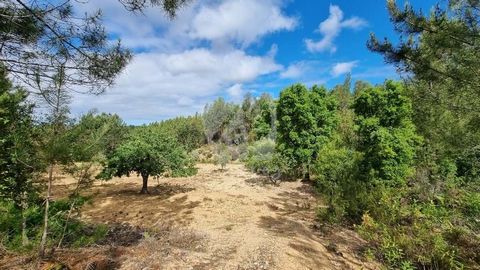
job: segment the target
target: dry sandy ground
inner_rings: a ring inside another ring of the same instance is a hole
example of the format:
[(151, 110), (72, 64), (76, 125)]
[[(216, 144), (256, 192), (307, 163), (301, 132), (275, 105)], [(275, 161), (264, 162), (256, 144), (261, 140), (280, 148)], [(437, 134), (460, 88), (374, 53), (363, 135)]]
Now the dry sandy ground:
[[(91, 190), (93, 197), (93, 202), (82, 209), (82, 219), (96, 223), (126, 223), (158, 232), (158, 237), (148, 237), (137, 245), (126, 247), (118, 254), (121, 269), (322, 269), (378, 269), (374, 263), (361, 261), (360, 251), (364, 242), (352, 231), (341, 229), (335, 229), (322, 233), (315, 221), (315, 209), (318, 205), (310, 185), (300, 182), (283, 182), (276, 186), (266, 182), (260, 177), (247, 171), (242, 164), (230, 164), (224, 172), (209, 164), (198, 164), (199, 171), (196, 176), (184, 178), (149, 179), (150, 195), (140, 195), (141, 180), (137, 177), (126, 177), (96, 184)], [(58, 196), (71, 186), (67, 177), (58, 181), (55, 189)]]
[(271, 185), (256, 175), (249, 172), (240, 164), (230, 164), (224, 172), (209, 164), (200, 164), (198, 174), (192, 177), (168, 179), (150, 180), (151, 190), (153, 194), (149, 196), (138, 195), (141, 180), (136, 177), (117, 179), (95, 188), (98, 192), (92, 205), (85, 207), (82, 212), (86, 220), (97, 222), (125, 222), (147, 228), (161, 227), (168, 223), (182, 229), (186, 228), (195, 234), (201, 236), (202, 248), (183, 253), (180, 258), (171, 258), (163, 264), (165, 268), (188, 269), (236, 269), (243, 268), (262, 269), (344, 269), (369, 268), (356, 257), (355, 251), (362, 242), (354, 233), (347, 231), (338, 231), (322, 237), (313, 225), (317, 203), (308, 184), (298, 182), (284, 182), (277, 186)]

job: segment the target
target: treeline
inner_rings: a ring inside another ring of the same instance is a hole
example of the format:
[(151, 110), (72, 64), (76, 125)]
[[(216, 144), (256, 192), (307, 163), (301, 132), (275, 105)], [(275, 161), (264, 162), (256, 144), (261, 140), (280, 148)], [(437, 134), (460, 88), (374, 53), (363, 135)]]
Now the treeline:
[(239, 145), (254, 141), (264, 137), (275, 137), (275, 120), (276, 115), (275, 110), (276, 106), (274, 101), (270, 94), (265, 93), (257, 98), (248, 93), (240, 104), (228, 103), (223, 98), (219, 98), (211, 104), (207, 104), (202, 115), (205, 131), (205, 136), (208, 143), (222, 143), (232, 145)]

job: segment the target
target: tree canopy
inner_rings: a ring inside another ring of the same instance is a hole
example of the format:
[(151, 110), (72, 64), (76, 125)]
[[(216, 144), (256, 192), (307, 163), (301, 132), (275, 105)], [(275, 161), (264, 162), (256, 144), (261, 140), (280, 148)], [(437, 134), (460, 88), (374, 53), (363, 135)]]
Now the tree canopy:
[[(45, 90), (55, 86), (55, 74), (60, 72), (64, 74), (65, 85), (78, 91), (97, 94), (102, 93), (109, 86), (113, 84), (115, 78), (130, 60), (132, 55), (130, 51), (121, 45), (120, 41), (112, 42), (102, 23), (102, 11), (98, 10), (89, 14), (77, 14), (71, 1), (37, 1), (7, 0), (2, 2), (0, 9), (1, 20), (0, 25), (0, 61), (12, 76), (29, 86), (28, 90), (40, 94)], [(139, 12), (150, 6), (160, 6), (169, 17), (174, 17), (178, 9), (187, 4), (190, 0), (118, 0), (128, 11)]]
[(405, 96), (404, 89), (400, 83), (395, 83), (391, 81), (387, 81), (383, 87), (372, 87), (364, 90), (356, 100), (353, 106), (355, 112), (357, 116), (356, 121), (358, 128), (359, 139), (358, 150), (363, 153), (364, 157), (362, 161), (361, 168), (363, 177), (372, 180), (387, 181), (391, 185), (404, 184), (409, 173), (412, 174), (413, 159), (415, 155), (415, 151), (420, 139), (416, 134), (415, 127), (412, 122), (412, 108), (410, 100)]
[(172, 137), (167, 133), (159, 131), (151, 127), (143, 127), (136, 130), (109, 156), (104, 168), (99, 176), (100, 178), (109, 179), (115, 176), (120, 177), (125, 175), (128, 176), (133, 172), (141, 176), (143, 180), (143, 185), (140, 193), (148, 193), (148, 180), (150, 176), (157, 177), (170, 173), (168, 175), (187, 175), (192, 174), (195, 170), (183, 147)]
[(38, 162), (34, 137), (31, 131), (33, 128), (32, 109), (32, 105), (26, 102), (27, 96), (27, 92), (20, 88), (15, 88), (7, 78), (5, 70), (0, 67), (0, 198), (3, 200), (12, 201), (17, 208), (22, 208), (22, 203), (26, 203), (27, 197), (33, 195), (34, 188), (35, 175), (41, 168), (41, 162)]
[(335, 117), (335, 104), (331, 96), (327, 95), (326, 89), (316, 86), (309, 90), (303, 85), (296, 84), (281, 91), (277, 107), (277, 117), (278, 121), (277, 136), (277, 149), (287, 159), (294, 170), (298, 170), (303, 173), (305, 178), (309, 178), (309, 167), (316, 158), (321, 145), (325, 142), (336, 124)]

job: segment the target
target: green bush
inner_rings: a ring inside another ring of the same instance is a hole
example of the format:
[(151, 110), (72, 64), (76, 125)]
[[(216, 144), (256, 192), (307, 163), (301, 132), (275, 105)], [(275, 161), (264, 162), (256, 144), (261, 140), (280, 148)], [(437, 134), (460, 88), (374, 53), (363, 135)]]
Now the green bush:
[(417, 147), (422, 139), (416, 133), (416, 128), (412, 121), (412, 106), (411, 101), (405, 94), (404, 87), (399, 83), (391, 81), (387, 81), (383, 86), (379, 86), (366, 89), (355, 99), (353, 106), (356, 115), (357, 133), (359, 141), (356, 149), (364, 154), (360, 166), (361, 172), (359, 176), (364, 179), (361, 180), (372, 183), (378, 181), (393, 186), (400, 186), (404, 185), (406, 180), (413, 172), (413, 163)]
[(320, 194), (324, 194), (327, 199), (327, 203), (326, 208), (318, 208), (318, 217), (323, 221), (331, 223), (343, 221), (348, 216), (353, 217), (359, 210), (358, 209), (361, 204), (360, 199), (363, 199), (364, 190), (361, 183), (355, 181), (358, 169), (358, 163), (361, 157), (360, 153), (345, 147), (338, 147), (334, 140), (324, 146), (320, 151), (317, 159), (312, 168), (316, 178), (316, 186), (317, 190)]
[(271, 139), (267, 138), (263, 138), (262, 140), (256, 141), (249, 146), (247, 152), (247, 156), (245, 160), (246, 167), (253, 172), (262, 175), (269, 177), (274, 182), (280, 179), (289, 177), (290, 169), (287, 162), (281, 155), (276, 152), (275, 147), (275, 142)]
[[(0, 202), (0, 243), (9, 250), (18, 251), (24, 251), (33, 249), (39, 244), (41, 236), (43, 224), (43, 217), (44, 209), (40, 200), (38, 203), (26, 209), (24, 213), (26, 220), (27, 236), (29, 240), (29, 245), (25, 246), (22, 245), (22, 214), (20, 209), (16, 208), (13, 203), (4, 202)], [(64, 234), (63, 246), (79, 247), (93, 244), (104, 238), (107, 232), (106, 226), (102, 225), (95, 225), (97, 226), (88, 225), (72, 217), (67, 221), (67, 216), (70, 209), (71, 201), (65, 200), (52, 201), (49, 211), (49, 245), (56, 246)], [(85, 202), (85, 198), (77, 198), (74, 211), (78, 211), (79, 207)]]
[(264, 138), (254, 142), (249, 146), (247, 150), (246, 165), (250, 170), (254, 172), (258, 172), (269, 165), (267, 164), (271, 162), (275, 153), (275, 143), (272, 139)]
[[(480, 265), (480, 242), (478, 220), (479, 200), (478, 191), (471, 190), (456, 186), (446, 186), (439, 188), (433, 193), (425, 185), (418, 183), (403, 188), (379, 187), (368, 191), (373, 199), (368, 205), (368, 211), (363, 215), (363, 219), (357, 229), (364, 238), (375, 245), (378, 257), (393, 269), (399, 269), (406, 264), (418, 269), (462, 269)], [(450, 182), (444, 178), (443, 183)]]
[(387, 82), (385, 86), (366, 89), (357, 98), (354, 103), (356, 118), (358, 141), (354, 142), (355, 150), (348, 148), (348, 144), (342, 143), (339, 135), (320, 149), (314, 168), (318, 191), (326, 198), (327, 206), (318, 210), (318, 217), (325, 222), (350, 222), (356, 225), (357, 231), (372, 244), (371, 252), (390, 269), (477, 269), (480, 265), (480, 191), (477, 183), (480, 152), (477, 148), (470, 149), (458, 157), (440, 156), (426, 144), (421, 144), (411, 120), (411, 102), (404, 96), (402, 87), (395, 83)]
[(230, 151), (228, 147), (225, 144), (221, 143), (216, 146), (215, 164), (218, 165), (220, 165), (222, 170), (224, 170), (227, 164), (232, 160), (232, 156)]
[(462, 208), (463, 212), (467, 217), (472, 219), (472, 222), (476, 223), (477, 230), (478, 229), (480, 229), (480, 219), (479, 221), (480, 213), (480, 193), (478, 192), (468, 192), (465, 196), (463, 202), (463, 206)]
[(199, 148), (192, 151), (191, 154), (192, 159), (196, 161), (196, 162), (205, 163), (214, 163), (215, 161), (215, 145), (213, 144), (206, 144)]
[(164, 132), (168, 133), (171, 137), (175, 138), (178, 143), (183, 146), (186, 151), (190, 152), (202, 146), (206, 141), (203, 121), (201, 117), (197, 116), (191, 116), (187, 117), (179, 117), (167, 120), (157, 123), (153, 124), (154, 128), (159, 132)]
[(335, 110), (337, 106), (334, 96), (328, 94), (326, 88), (315, 85), (310, 89), (301, 84), (295, 84), (282, 90), (279, 97), (276, 110), (278, 123), (276, 135), (276, 150), (288, 161), (291, 174), (299, 174), (303, 176), (304, 180), (310, 180), (310, 174), (312, 165), (318, 155), (318, 152), (325, 142), (329, 141), (337, 123), (337, 119)]
[(457, 159), (458, 175), (463, 178), (467, 181), (471, 182), (476, 181), (480, 182), (480, 145), (466, 151), (462, 156)]

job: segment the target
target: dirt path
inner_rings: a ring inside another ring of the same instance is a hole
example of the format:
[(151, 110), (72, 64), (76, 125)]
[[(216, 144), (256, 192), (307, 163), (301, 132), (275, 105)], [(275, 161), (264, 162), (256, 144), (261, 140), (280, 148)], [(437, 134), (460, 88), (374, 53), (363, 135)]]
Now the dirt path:
[(123, 269), (326, 269), (374, 269), (371, 264), (362, 262), (357, 255), (360, 246), (363, 242), (351, 231), (336, 231), (322, 235), (314, 225), (315, 209), (318, 204), (309, 185), (298, 182), (285, 182), (276, 187), (266, 183), (259, 177), (249, 172), (240, 164), (231, 164), (226, 171), (221, 171), (209, 164), (200, 164), (198, 175), (191, 177), (154, 180), (150, 179), (151, 195), (143, 196), (138, 194), (141, 182), (139, 178), (135, 177), (116, 179), (93, 188), (94, 196), (93, 203), (84, 207), (82, 211), (84, 220), (101, 223), (126, 223), (159, 231), (170, 231), (163, 240), (147, 239), (138, 246), (132, 246), (123, 256)]

